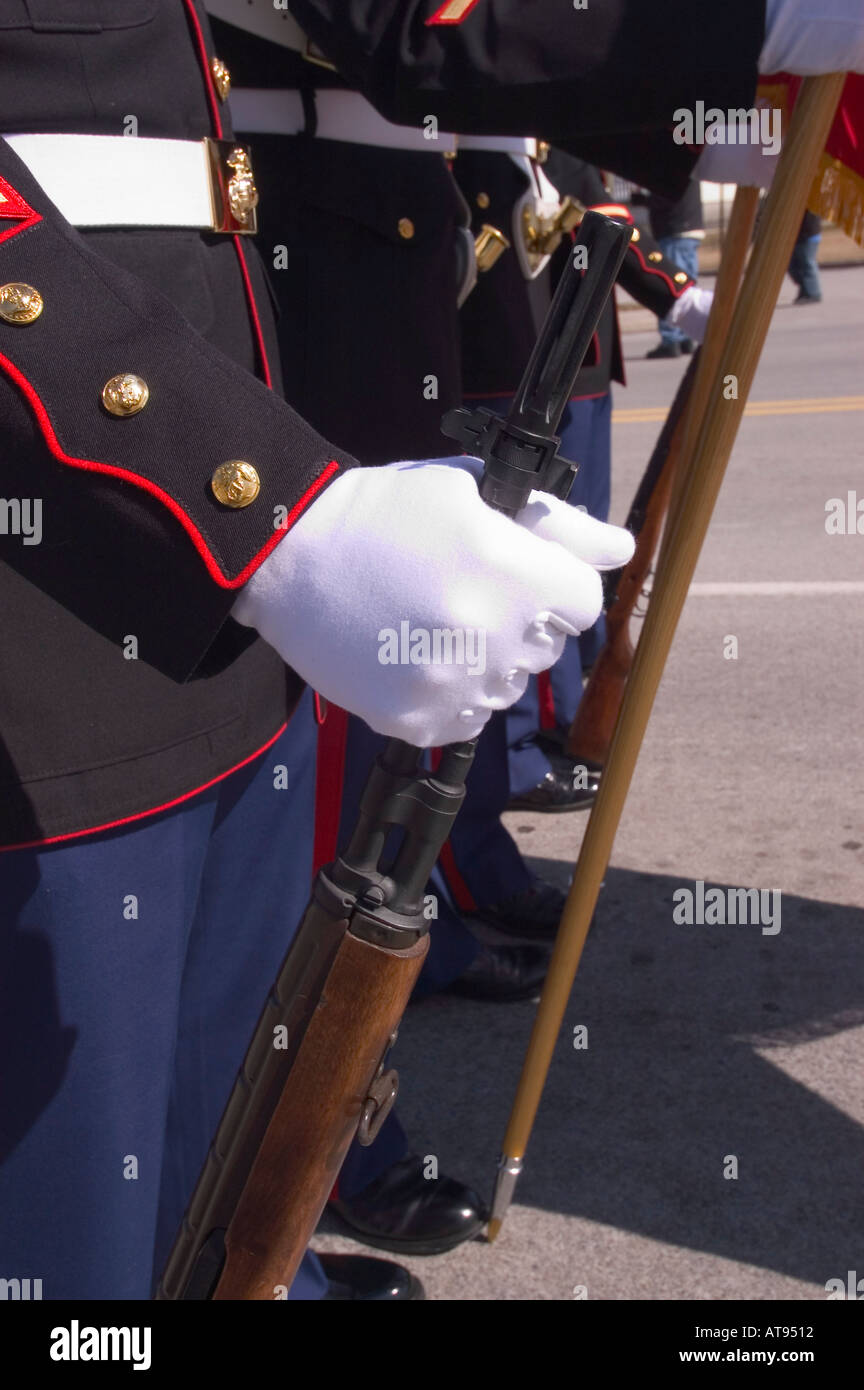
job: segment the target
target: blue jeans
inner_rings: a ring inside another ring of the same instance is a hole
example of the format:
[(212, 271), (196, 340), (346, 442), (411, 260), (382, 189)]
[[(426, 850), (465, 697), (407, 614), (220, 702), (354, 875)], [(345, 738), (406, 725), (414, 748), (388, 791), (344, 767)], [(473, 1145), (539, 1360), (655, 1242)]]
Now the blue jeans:
[(799, 288), (801, 294), (814, 299), (821, 299), (821, 286), (818, 269), (817, 252), (821, 237), (819, 234), (796, 243), (792, 252), (788, 272), (790, 276)]
[[(691, 278), (696, 279), (698, 275), (698, 265), (699, 239), (684, 235), (680, 236), (660, 238), (658, 244), (664, 256), (671, 260), (687, 273)], [(658, 323), (661, 339), (664, 344), (680, 343), (686, 336), (679, 328), (671, 324), (665, 319), (660, 319)]]

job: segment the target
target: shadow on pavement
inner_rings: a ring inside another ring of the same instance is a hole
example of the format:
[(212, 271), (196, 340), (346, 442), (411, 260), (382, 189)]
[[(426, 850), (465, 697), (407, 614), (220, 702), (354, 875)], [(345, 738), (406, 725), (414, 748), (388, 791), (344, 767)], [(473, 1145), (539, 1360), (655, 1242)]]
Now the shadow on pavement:
[[(864, 914), (855, 909), (784, 894), (780, 932), (765, 936), (760, 925), (675, 925), (672, 894), (683, 880), (615, 869), (609, 872), (562, 1031), (516, 1198), (522, 1204), (569, 1215), (819, 1283), (860, 1266), (864, 1225), (864, 1128), (786, 1070), (818, 1075), (820, 1088), (840, 1103), (859, 1063), (840, 1039), (815, 1060), (806, 1047), (864, 1024)], [(416, 1149), (439, 1157), (440, 1168), (488, 1192), (536, 1006), (482, 1004), (438, 996), (408, 1010), (395, 1058), (401, 1074), (400, 1114)], [(561, 882), (561, 863), (533, 859), (532, 868)], [(588, 1048), (576, 1051), (572, 1041), (577, 1024), (588, 1028)], [(737, 1157), (738, 1179), (724, 1179), (729, 1155)]]

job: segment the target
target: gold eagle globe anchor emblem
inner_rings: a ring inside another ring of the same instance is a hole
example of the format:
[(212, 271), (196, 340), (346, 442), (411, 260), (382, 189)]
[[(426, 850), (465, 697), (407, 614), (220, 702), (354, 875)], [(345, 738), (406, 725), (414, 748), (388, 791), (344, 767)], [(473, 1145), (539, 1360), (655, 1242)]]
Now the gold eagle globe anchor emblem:
[(228, 183), (228, 201), (233, 216), (243, 225), (247, 224), (253, 211), (258, 205), (259, 197), (249, 157), (246, 151), (241, 147), (236, 147), (227, 157), (227, 164), (234, 172)]
[(0, 318), (9, 323), (16, 324), (29, 324), (39, 317), (44, 306), (42, 296), (36, 288), (23, 282), (11, 282), (0, 286)]

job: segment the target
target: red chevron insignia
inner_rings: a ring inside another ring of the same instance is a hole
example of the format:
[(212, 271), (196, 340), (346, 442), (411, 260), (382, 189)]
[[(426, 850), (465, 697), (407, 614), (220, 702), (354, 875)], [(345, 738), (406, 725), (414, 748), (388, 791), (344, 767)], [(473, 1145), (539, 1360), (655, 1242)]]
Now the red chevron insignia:
[(431, 17), (425, 21), (427, 26), (448, 25), (457, 25), (461, 23), (480, 0), (445, 0)]
[(26, 218), (35, 216), (34, 211), (17, 192), (17, 191), (0, 176), (0, 218)]

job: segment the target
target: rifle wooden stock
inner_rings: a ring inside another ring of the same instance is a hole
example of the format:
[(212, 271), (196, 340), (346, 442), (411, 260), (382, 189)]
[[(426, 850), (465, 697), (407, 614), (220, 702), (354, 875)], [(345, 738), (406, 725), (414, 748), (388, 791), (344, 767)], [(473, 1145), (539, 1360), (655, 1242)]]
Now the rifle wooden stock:
[(632, 559), (619, 575), (612, 599), (607, 605), (607, 639), (593, 666), (568, 734), (564, 751), (575, 760), (601, 765), (605, 762), (634, 655), (634, 648), (630, 638), (630, 620), (647, 581), (661, 536), (686, 427), (687, 409), (697, 370), (698, 351), (693, 356), (681, 381), (631, 508), (625, 525), (636, 535), (636, 547)]
[(226, 1262), (213, 1298), (217, 1300), (273, 1300), (279, 1287), (291, 1283), (332, 1188), (357, 1127), (373, 1079), (404, 1012), (429, 944), (426, 936), (406, 951), (382, 949), (346, 933), (327, 979), (320, 1002), (308, 1028), (225, 1236)]
[(360, 939), (349, 930), (349, 922), (313, 896), (264, 1007), (170, 1255), (156, 1295), (156, 1300), (273, 1299), (278, 1285), (290, 1285), (359, 1122), (371, 1084), (408, 1001), (429, 944), (425, 935), (407, 949), (383, 948)]

